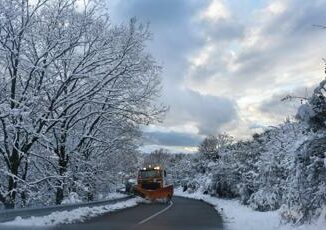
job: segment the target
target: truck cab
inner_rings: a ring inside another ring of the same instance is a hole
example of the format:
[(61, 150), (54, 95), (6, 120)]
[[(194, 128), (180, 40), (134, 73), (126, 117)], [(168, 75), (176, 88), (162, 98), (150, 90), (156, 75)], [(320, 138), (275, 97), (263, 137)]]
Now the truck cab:
[(137, 185), (134, 186), (134, 193), (142, 197), (150, 200), (161, 199), (165, 199), (168, 201), (172, 198), (173, 192), (173, 185), (166, 185), (166, 172), (162, 167), (158, 166), (154, 166), (149, 165), (149, 166), (142, 168), (138, 171), (137, 181)]
[(166, 171), (161, 168), (162, 167), (157, 166), (155, 167), (147, 167), (140, 169), (138, 173), (137, 182), (141, 187), (141, 188), (151, 190), (155, 190), (163, 187), (165, 183)]

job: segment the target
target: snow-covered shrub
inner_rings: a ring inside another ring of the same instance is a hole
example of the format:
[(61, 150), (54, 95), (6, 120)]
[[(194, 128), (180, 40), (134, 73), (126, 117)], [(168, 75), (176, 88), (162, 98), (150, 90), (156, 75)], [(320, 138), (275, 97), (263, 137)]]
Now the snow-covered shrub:
[(323, 218), (323, 209), (326, 205), (326, 133), (322, 129), (314, 133), (305, 122), (288, 121), (276, 127), (272, 127), (259, 134), (255, 135), (252, 140), (236, 142), (221, 151), (219, 160), (209, 160), (201, 154), (196, 154), (192, 157), (180, 161), (173, 166), (186, 190), (191, 191), (199, 190), (214, 196), (225, 197), (238, 197), (243, 204), (250, 205), (254, 210), (265, 211), (280, 209), (284, 222), (301, 223), (308, 222), (317, 217)]
[(236, 186), (236, 184), (234, 180), (230, 180), (231, 177), (224, 174), (214, 174), (211, 187), (211, 194), (216, 196), (228, 198), (233, 198), (238, 196), (238, 190)]
[(240, 182), (237, 183), (238, 193), (237, 193), (240, 199), (240, 201), (241, 203), (246, 205), (249, 204), (249, 200), (252, 194), (256, 191), (258, 186), (257, 179), (258, 174), (252, 170), (247, 172), (246, 172), (241, 175), (240, 176)]
[(249, 200), (250, 206), (254, 209), (260, 211), (264, 211), (275, 210), (279, 208), (280, 206), (281, 200), (281, 196), (280, 191), (272, 187), (265, 187), (252, 194)]
[(252, 207), (261, 211), (265, 211), (278, 209), (284, 202), (283, 198), (287, 190), (290, 171), (293, 167), (294, 163), (294, 158), (296, 150), (305, 140), (310, 133), (306, 131), (307, 127), (301, 123), (287, 121), (279, 127), (270, 129), (259, 136), (261, 137), (260, 144), (264, 147), (260, 149), (261, 154), (256, 164), (258, 168), (257, 168), (255, 180), (258, 190), (255, 190), (250, 198), (249, 202)]
[(279, 211), (280, 211), (281, 219), (282, 217), (282, 222), (287, 223), (297, 223), (302, 219), (303, 215), (300, 205), (294, 205), (290, 207), (289, 206), (284, 204), (285, 205), (282, 205)]
[[(283, 215), (284, 217), (290, 216), (295, 218), (288, 218), (288, 221), (301, 223), (310, 221), (316, 216), (320, 215), (323, 207), (326, 205), (326, 166), (325, 162), (326, 156), (326, 140), (325, 133), (320, 133), (311, 137), (311, 139), (304, 142), (298, 150), (295, 160), (295, 164), (290, 176), (288, 189), (286, 199), (287, 208)], [(288, 212), (292, 212), (294, 209), (297, 215), (287, 215)]]
[(321, 129), (326, 127), (326, 99), (325, 95), (326, 91), (325, 84), (326, 86), (326, 80), (323, 80), (314, 90), (312, 96), (308, 98), (307, 103), (301, 105), (298, 110), (296, 117), (301, 120), (306, 122), (315, 130)]
[(238, 142), (230, 151), (230, 152), (225, 155), (225, 159), (230, 159), (226, 161), (231, 169), (232, 169), (230, 173), (233, 175), (233, 180), (237, 189), (237, 194), (240, 198), (243, 204), (247, 204), (250, 197), (253, 192), (257, 191), (259, 186), (257, 183), (258, 172), (258, 168), (259, 159), (261, 152), (261, 143), (260, 145), (261, 137), (257, 138), (251, 141), (242, 142)]
[(72, 193), (68, 193), (70, 194), (65, 198), (64, 199), (62, 202), (62, 204), (72, 204), (81, 203), (82, 201), (79, 197), (79, 195), (75, 192), (70, 192)]
[(216, 161), (220, 158), (223, 153), (224, 150), (232, 144), (234, 140), (233, 137), (227, 134), (219, 134), (215, 136), (214, 135), (210, 135), (204, 139), (198, 148), (198, 152), (203, 155), (204, 158), (212, 161)]

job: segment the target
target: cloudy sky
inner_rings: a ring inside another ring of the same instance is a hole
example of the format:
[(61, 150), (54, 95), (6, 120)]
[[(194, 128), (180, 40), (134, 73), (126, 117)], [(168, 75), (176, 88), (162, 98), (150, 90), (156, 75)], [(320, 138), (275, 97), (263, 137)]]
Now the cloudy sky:
[(324, 78), (324, 64), (322, 58), (326, 56), (326, 31), (313, 25), (326, 25), (326, 0), (172, 0), (108, 0), (113, 23), (123, 23), (133, 16), (143, 23), (150, 22), (150, 28), (153, 33), (153, 40), (148, 43), (148, 49), (163, 67), (163, 84), (162, 101), (171, 107), (164, 122), (144, 128), (145, 145), (142, 150), (147, 151), (161, 147), (166, 148), (173, 152), (192, 152), (204, 136), (211, 134), (228, 133), (239, 139), (248, 138), (255, 132), (260, 132), (266, 127), (277, 124), (294, 115), (299, 102), (281, 102), (280, 99), (287, 94), (302, 96), (309, 94), (314, 86)]

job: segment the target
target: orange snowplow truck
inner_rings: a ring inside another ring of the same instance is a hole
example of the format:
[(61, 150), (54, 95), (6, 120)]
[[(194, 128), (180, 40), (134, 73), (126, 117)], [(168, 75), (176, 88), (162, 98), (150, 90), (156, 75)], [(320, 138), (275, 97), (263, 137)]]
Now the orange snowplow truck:
[(166, 201), (170, 201), (172, 197), (173, 193), (173, 185), (166, 185), (166, 171), (159, 166), (152, 167), (150, 164), (148, 167), (143, 168), (138, 171), (137, 185), (134, 186), (134, 193), (146, 199), (153, 201), (159, 199), (163, 199)]

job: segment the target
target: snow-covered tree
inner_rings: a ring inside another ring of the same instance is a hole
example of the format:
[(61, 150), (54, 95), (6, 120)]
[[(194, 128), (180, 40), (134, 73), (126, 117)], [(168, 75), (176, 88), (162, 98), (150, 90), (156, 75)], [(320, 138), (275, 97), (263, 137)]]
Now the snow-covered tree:
[(233, 139), (234, 138), (229, 135), (225, 134), (218, 134), (217, 136), (211, 135), (205, 138), (199, 146), (198, 151), (202, 154), (209, 159), (216, 161), (220, 158), (220, 154), (225, 148), (233, 143)]
[(312, 135), (300, 145), (295, 156), (293, 167), (291, 169), (289, 177), (287, 181), (288, 185), (286, 188), (287, 192), (284, 198), (284, 204), (282, 208), (282, 216), (287, 221), (298, 223), (310, 222), (315, 217), (320, 215), (322, 211), (322, 208), (326, 207), (326, 184), (325, 180), (326, 176), (326, 165), (325, 163), (326, 155), (325, 151), (326, 145), (325, 133), (316, 135)]
[[(135, 140), (139, 135), (139, 124), (146, 124), (159, 120), (166, 108), (153, 104), (160, 90), (160, 68), (149, 54), (145, 52), (145, 43), (150, 37), (149, 29), (132, 19), (128, 25), (113, 26), (98, 1), (56, 0), (14, 1), (0, 1), (0, 64), (1, 68), (0, 135), (0, 152), (3, 166), (0, 181), (0, 200), (8, 209), (15, 206), (18, 193), (24, 201), (28, 193), (34, 192), (36, 184), (41, 183), (44, 189), (56, 190), (56, 203), (61, 203), (71, 186), (82, 182), (84, 187), (94, 187), (89, 181), (94, 182), (93, 177), (100, 174), (103, 168), (93, 162), (104, 160), (108, 161), (105, 154), (113, 153), (117, 154), (121, 151), (135, 149)], [(51, 167), (43, 173), (41, 167)], [(34, 174), (37, 170), (41, 174)]]
[(151, 165), (153, 166), (158, 165), (165, 168), (169, 159), (169, 153), (167, 150), (163, 149), (154, 150), (154, 151), (148, 155), (144, 157), (144, 161), (143, 165), (146, 166)]
[(325, 84), (326, 86), (326, 80), (322, 80), (319, 84), (314, 90), (312, 96), (308, 98), (307, 102), (301, 105), (299, 108), (296, 116), (298, 119), (308, 123), (313, 129), (317, 130), (326, 127), (326, 99), (325, 95), (326, 91)]
[(325, 159), (325, 131), (312, 132), (307, 123), (288, 120), (281, 125), (269, 128), (259, 134), (255, 134), (252, 140), (238, 141), (230, 145), (220, 153), (221, 157), (217, 160), (209, 159), (200, 154), (196, 154), (187, 160), (187, 164), (183, 164), (183, 160), (177, 161), (174, 167), (177, 175), (182, 175), (183, 179), (178, 179), (178, 185), (190, 192), (197, 190), (219, 197), (238, 197), (243, 204), (250, 205), (253, 209), (261, 211), (275, 210), (281, 208), (281, 214), (284, 220), (299, 223), (309, 222), (314, 218), (320, 216), (325, 205), (325, 180), (326, 176)]

